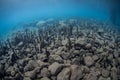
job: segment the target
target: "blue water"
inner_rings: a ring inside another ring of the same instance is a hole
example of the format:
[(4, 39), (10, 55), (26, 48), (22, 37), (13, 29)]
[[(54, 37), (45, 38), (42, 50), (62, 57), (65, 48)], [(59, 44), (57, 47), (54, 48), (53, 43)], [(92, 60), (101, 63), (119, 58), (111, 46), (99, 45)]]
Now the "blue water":
[(103, 1), (105, 0), (0, 0), (0, 37), (4, 37), (8, 34), (11, 33), (12, 30), (17, 27), (19, 30), (21, 24), (28, 23), (28, 22), (38, 20), (50, 18), (92, 18), (105, 21), (109, 21), (109, 12), (107, 4), (104, 2)]

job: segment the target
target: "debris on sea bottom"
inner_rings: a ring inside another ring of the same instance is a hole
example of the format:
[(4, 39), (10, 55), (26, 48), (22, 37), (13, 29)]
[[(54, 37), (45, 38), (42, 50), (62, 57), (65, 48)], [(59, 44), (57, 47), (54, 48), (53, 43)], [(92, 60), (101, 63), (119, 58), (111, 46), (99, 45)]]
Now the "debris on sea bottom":
[(38, 22), (34, 25), (36, 29), (32, 29), (32, 30), (28, 27), (25, 29), (20, 31), (16, 31), (10, 38), (5, 41), (0, 41), (0, 80), (120, 80), (120, 34), (117, 28), (114, 28), (113, 25), (110, 25), (106, 23), (94, 20), (88, 20), (70, 19), (67, 19), (63, 20), (58, 20), (44, 21), (46, 22), (40, 21)]

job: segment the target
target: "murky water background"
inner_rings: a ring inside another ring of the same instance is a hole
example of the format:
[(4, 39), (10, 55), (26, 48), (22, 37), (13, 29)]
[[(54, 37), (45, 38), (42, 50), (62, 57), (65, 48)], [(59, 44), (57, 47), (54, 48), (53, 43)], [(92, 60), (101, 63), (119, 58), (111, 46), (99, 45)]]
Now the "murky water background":
[(96, 19), (103, 20), (106, 22), (110, 21), (109, 20), (109, 15), (110, 17), (108, 6), (109, 2), (105, 3), (105, 0), (72, 0), (0, 0), (0, 32), (0, 36), (3, 37), (7, 34), (9, 34), (13, 29), (18, 28), (19, 30), (21, 24), (28, 23), (31, 21), (39, 20), (41, 19), (56, 18), (88, 18), (92, 18)]

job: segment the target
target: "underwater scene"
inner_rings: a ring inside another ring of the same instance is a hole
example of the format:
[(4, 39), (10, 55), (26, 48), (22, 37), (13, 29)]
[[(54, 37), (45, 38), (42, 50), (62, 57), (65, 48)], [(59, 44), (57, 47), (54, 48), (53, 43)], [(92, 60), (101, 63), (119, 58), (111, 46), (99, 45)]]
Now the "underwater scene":
[(0, 80), (120, 80), (120, 0), (0, 0)]

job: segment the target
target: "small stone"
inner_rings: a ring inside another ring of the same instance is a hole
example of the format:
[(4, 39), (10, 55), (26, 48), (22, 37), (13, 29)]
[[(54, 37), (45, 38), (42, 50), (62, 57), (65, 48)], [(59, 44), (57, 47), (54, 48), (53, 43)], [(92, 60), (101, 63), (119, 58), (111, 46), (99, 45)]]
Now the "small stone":
[(33, 71), (28, 71), (24, 73), (25, 77), (30, 77), (30, 79), (34, 79), (36, 75), (37, 74)]
[(85, 47), (85, 39), (84, 38), (80, 38), (77, 40), (76, 41), (74, 46), (75, 50), (80, 50), (84, 45)]
[(110, 76), (109, 78), (108, 76), (107, 80), (111, 80)]
[(84, 61), (87, 67), (88, 66), (92, 66), (94, 64), (94, 60), (89, 56), (86, 56), (84, 59)]
[(62, 67), (62, 65), (56, 62), (53, 63), (53, 64), (48, 67), (48, 71), (49, 69), (52, 75), (56, 75), (61, 71)]
[(81, 66), (75, 65), (71, 65), (71, 75), (70, 80), (80, 80), (83, 76), (83, 72), (80, 67)]
[(11, 76), (15, 76), (16, 72), (15, 71), (11, 71)]
[(33, 80), (28, 77), (24, 77), (24, 79), (22, 80)]
[(51, 76), (51, 80), (57, 80), (57, 77), (55, 76)]
[(62, 41), (62, 45), (65, 45), (63, 46), (67, 45), (68, 41), (67, 39), (63, 40)]
[(113, 54), (115, 58), (119, 58), (119, 53), (116, 49), (113, 53)]
[(73, 53), (73, 55), (77, 56), (80, 55), (80, 51), (78, 50), (74, 50)]
[(70, 68), (65, 68), (58, 74), (57, 79), (58, 80), (71, 80), (69, 79), (70, 77)]
[(50, 56), (54, 61), (55, 62), (59, 62), (59, 63), (63, 62), (62, 58), (58, 55), (50, 55)]
[(37, 60), (37, 63), (41, 69), (45, 67), (48, 67), (49, 65), (49, 63), (46, 63), (40, 60)]
[(47, 77), (44, 77), (39, 80), (51, 80)]
[(22, 41), (16, 46), (18, 47), (22, 47), (24, 44)]
[(71, 64), (80, 64), (80, 58), (73, 58)]
[(37, 62), (33, 60), (30, 60), (26, 66), (25, 65), (24, 71), (27, 72), (25, 71), (30, 71), (34, 69), (38, 66)]
[(59, 55), (65, 60), (67, 60), (69, 58), (70, 54), (71, 53), (63, 53)]
[(87, 48), (85, 49), (89, 49), (93, 47), (92, 46), (89, 42), (85, 47)]
[(100, 58), (96, 55), (93, 55), (92, 57), (94, 61), (96, 61)]
[(27, 64), (27, 61), (24, 59), (22, 59), (18, 61), (18, 64), (23, 67)]
[(111, 74), (112, 80), (118, 80), (117, 69), (118, 68), (114, 67), (112, 68), (111, 69)]
[(44, 77), (50, 77), (50, 73), (48, 69), (47, 68), (43, 68), (41, 71), (41, 76)]
[(11, 72), (15, 70), (14, 69), (13, 66), (9, 66), (9, 67), (6, 71), (7, 76), (8, 75), (11, 75)]
[(47, 61), (47, 58), (45, 54), (37, 54), (38, 59), (44, 62), (46, 59)]
[(84, 71), (82, 72), (87, 73), (91, 72), (90, 71), (90, 70), (87, 66), (83, 66)]
[(101, 76), (100, 76), (98, 80), (107, 80), (107, 79)]
[(111, 60), (113, 59), (113, 55), (111, 54), (109, 54), (108, 58), (107, 56), (108, 60), (112, 61)]
[(97, 80), (98, 79), (97, 76), (90, 73), (91, 74), (85, 75), (84, 79), (85, 77), (85, 80)]
[(102, 76), (106, 78), (107, 77), (109, 76), (109, 71), (105, 69), (102, 69)]

